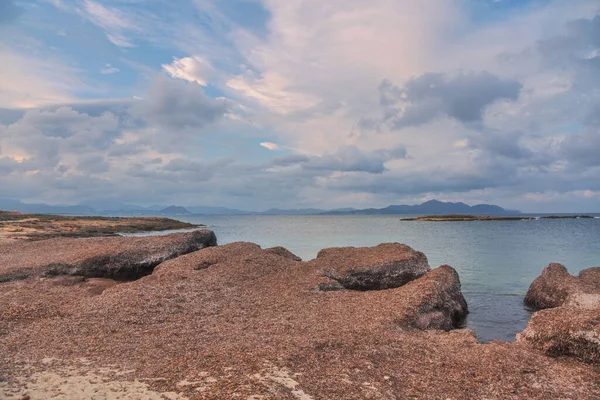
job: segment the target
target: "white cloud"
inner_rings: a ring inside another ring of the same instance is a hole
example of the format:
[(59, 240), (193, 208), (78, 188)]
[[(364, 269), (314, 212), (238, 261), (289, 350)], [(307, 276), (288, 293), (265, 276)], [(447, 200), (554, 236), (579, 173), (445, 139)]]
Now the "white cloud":
[(126, 31), (140, 31), (140, 28), (127, 16), (116, 8), (110, 8), (91, 0), (83, 0), (82, 4), (83, 8), (82, 12), (92, 23), (105, 30), (107, 39), (119, 47), (133, 47), (134, 45), (130, 38), (127, 38)]
[(277, 144), (270, 142), (262, 142), (261, 141), (260, 146), (272, 151), (279, 150), (280, 150), (280, 146)]
[(112, 74), (120, 72), (120, 69), (115, 67), (111, 66), (111, 64), (106, 64), (105, 68), (104, 68), (100, 70), (101, 74)]
[(214, 72), (213, 68), (210, 63), (205, 60), (201, 57), (196, 55), (196, 56), (180, 58), (174, 58), (174, 61), (170, 64), (163, 64), (162, 67), (168, 74), (175, 78), (186, 80), (191, 82), (195, 82), (203, 86), (206, 86), (209, 78)]

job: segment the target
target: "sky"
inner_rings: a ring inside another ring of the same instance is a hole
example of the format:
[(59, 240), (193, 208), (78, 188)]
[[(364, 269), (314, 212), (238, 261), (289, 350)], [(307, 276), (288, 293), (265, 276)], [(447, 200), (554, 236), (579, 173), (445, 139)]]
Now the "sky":
[(162, 204), (221, 206), (252, 210), (291, 208), (383, 207), (392, 204), (414, 204), (433, 199), (495, 204), (528, 212), (600, 212), (600, 1), (587, 0), (177, 0), (0, 0), (0, 197), (53, 204), (121, 202), (143, 205)]

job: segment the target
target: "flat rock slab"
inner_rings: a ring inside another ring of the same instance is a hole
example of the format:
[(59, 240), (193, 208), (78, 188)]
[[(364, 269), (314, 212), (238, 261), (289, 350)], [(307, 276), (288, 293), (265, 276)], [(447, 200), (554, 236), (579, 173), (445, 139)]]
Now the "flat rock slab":
[(51, 276), (74, 275), (90, 278), (106, 278), (120, 280), (132, 280), (150, 274), (157, 265), (169, 259), (217, 244), (216, 237), (211, 230), (199, 230), (187, 233), (177, 233), (161, 236), (88, 238), (82, 239), (52, 239), (35, 242), (9, 242), (0, 244), (0, 281), (20, 280), (35, 276)]
[(323, 274), (341, 286), (346, 289), (363, 291), (370, 290), (381, 290), (399, 287), (426, 274), (430, 269), (426, 256), (421, 252), (417, 251), (406, 245), (398, 243), (385, 243), (374, 247), (352, 247), (330, 248), (321, 250), (313, 262), (317, 267), (323, 269)]

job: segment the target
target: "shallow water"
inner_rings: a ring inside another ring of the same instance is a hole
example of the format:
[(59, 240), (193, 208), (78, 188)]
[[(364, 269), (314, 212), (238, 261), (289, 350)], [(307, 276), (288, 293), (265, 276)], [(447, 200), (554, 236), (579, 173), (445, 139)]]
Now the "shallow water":
[(517, 333), (525, 328), (530, 315), (523, 305), (523, 298), (530, 284), (550, 262), (561, 262), (574, 274), (587, 267), (600, 265), (600, 219), (579, 219), (449, 222), (400, 222), (401, 216), (382, 216), (353, 215), (349, 216), (190, 216), (177, 218), (185, 221), (205, 224), (215, 231), (220, 245), (236, 241), (250, 241), (265, 247), (282, 245), (305, 260), (313, 259), (321, 248), (339, 246), (370, 246), (385, 242), (401, 242), (425, 253), (432, 267), (448, 263), (459, 272), (463, 291), (471, 311), (465, 325), (475, 331), (480, 341), (485, 342), (496, 339), (512, 341)]

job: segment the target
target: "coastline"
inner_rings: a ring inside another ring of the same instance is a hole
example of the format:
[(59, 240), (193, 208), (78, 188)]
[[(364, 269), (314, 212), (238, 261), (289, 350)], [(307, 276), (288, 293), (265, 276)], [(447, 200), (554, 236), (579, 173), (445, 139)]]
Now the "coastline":
[(5, 211), (0, 211), (0, 241), (15, 240), (39, 240), (62, 237), (94, 237), (117, 236), (122, 233), (138, 233), (168, 231), (170, 230), (199, 228), (201, 225), (184, 222), (173, 219), (161, 217), (113, 217), (91, 216), (70, 216), (46, 214), (35, 214)]
[[(256, 244), (239, 242), (218, 246), (212, 233), (202, 231), (143, 237), (52, 238), (47, 240), (6, 242), (0, 246), (0, 275), (15, 274), (20, 278), (0, 283), (0, 350), (8, 356), (0, 362), (0, 391), (16, 399), (45, 392), (74, 394), (98, 390), (114, 400), (135, 394), (149, 398), (214, 399), (238, 397), (291, 399), (434, 398), (470, 399), (500, 396), (504, 398), (585, 398), (600, 395), (595, 381), (599, 369), (589, 351), (558, 353), (544, 340), (545, 328), (580, 323), (583, 330), (594, 330), (583, 317), (595, 318), (597, 308), (569, 312), (582, 301), (589, 305), (589, 296), (579, 296), (577, 279), (594, 282), (593, 270), (575, 278), (563, 274), (536, 286), (569, 285), (564, 291), (573, 293), (569, 304), (553, 303), (551, 319), (546, 311), (538, 311), (533, 324), (517, 343), (497, 341), (481, 345), (471, 330), (461, 328), (460, 319), (467, 312), (457, 272), (450, 266), (428, 267), (425, 255), (398, 243), (358, 248), (344, 247), (321, 250), (315, 260), (303, 261), (282, 247), (263, 249)], [(568, 329), (559, 348), (568, 350)]]

